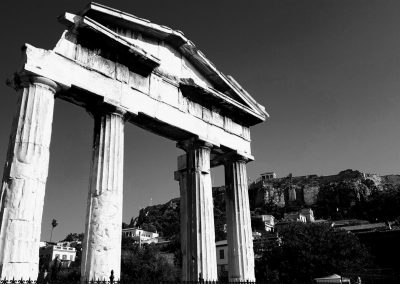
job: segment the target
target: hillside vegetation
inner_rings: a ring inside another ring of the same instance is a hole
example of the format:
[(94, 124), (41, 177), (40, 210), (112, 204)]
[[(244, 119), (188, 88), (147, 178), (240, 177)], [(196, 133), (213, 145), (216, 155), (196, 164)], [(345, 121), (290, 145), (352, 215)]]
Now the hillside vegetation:
[[(271, 214), (278, 218), (282, 218), (284, 213), (305, 208), (313, 208), (316, 218), (331, 220), (348, 219), (352, 218), (368, 220), (372, 222), (397, 220), (400, 215), (400, 176), (394, 175), (389, 176), (367, 175), (357, 171), (347, 170), (332, 176), (319, 176), (313, 175), (301, 177), (290, 177), (274, 179), (251, 184), (249, 188), (249, 197), (252, 214)], [(164, 204), (150, 206), (140, 210), (139, 216), (131, 222), (130, 226), (134, 225), (150, 231), (156, 231), (166, 238), (179, 237), (180, 226), (179, 219), (180, 199), (176, 198)], [(216, 240), (225, 239), (224, 227), (225, 223), (225, 210), (224, 187), (214, 187), (213, 191)]]

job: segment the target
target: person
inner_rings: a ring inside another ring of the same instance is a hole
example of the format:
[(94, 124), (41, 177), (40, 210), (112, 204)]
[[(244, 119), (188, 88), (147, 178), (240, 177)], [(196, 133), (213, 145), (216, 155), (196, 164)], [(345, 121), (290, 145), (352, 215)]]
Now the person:
[(356, 282), (356, 284), (361, 284), (361, 280), (360, 276), (358, 276)]
[(50, 279), (49, 274), (47, 270), (48, 269), (44, 269), (43, 276), (43, 282), (41, 283), (46, 284), (48, 284)]
[(109, 278), (110, 279), (110, 283), (113, 284), (114, 282), (114, 272), (115, 271), (111, 270), (111, 274)]
[(57, 280), (58, 274), (61, 268), (61, 263), (58, 254), (52, 262), (50, 262), (50, 276), (52, 281)]

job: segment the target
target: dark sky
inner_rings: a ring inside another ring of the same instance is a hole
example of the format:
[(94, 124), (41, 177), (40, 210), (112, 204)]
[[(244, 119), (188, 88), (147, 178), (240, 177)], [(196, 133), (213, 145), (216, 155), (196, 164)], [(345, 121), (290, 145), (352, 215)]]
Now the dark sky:
[[(400, 169), (399, 130), (400, 112), (400, 1), (380, 0), (312, 0), (212, 1), (141, 1), (103, 0), (101, 3), (176, 29), (182, 30), (220, 70), (235, 77), (267, 110), (271, 116), (265, 123), (252, 128), (252, 147), (256, 160), (248, 165), (249, 177), (253, 179), (266, 171), (276, 171), (278, 176), (311, 174), (328, 175), (349, 168), (381, 174), (398, 174)], [(84, 227), (90, 163), (93, 120), (84, 110), (57, 99), (54, 117), (50, 165), (42, 227), (42, 240), (49, 240), (51, 218), (57, 219), (59, 224), (54, 233), (55, 239), (61, 239), (69, 232), (84, 232)], [(173, 179), (177, 155), (181, 153), (173, 142), (144, 131), (132, 125), (125, 127), (124, 220), (128, 221), (141, 207), (166, 201), (179, 195), (177, 183)], [(38, 47), (52, 49), (64, 29), (55, 18), (65, 11), (75, 12), (83, 8), (87, 1), (33, 1), (21, 0), (3, 2), (0, 19), (2, 28), (0, 77), (4, 82), (18, 67), (20, 56), (20, 47), (26, 42)], [(0, 83), (0, 158), (5, 160), (12, 119), (16, 109), (16, 96), (12, 89)], [(223, 168), (217, 168), (212, 171), (214, 185), (223, 185)]]

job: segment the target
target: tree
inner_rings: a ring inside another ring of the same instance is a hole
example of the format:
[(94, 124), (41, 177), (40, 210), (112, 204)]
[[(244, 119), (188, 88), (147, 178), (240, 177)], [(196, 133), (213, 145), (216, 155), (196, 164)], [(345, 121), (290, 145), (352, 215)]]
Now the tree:
[(84, 233), (69, 233), (64, 239), (63, 241), (69, 242), (74, 241), (83, 241), (84, 237)]
[(173, 264), (168, 262), (162, 255), (157, 247), (151, 244), (149, 245), (145, 244), (141, 247), (126, 240), (123, 240), (123, 247), (121, 255), (121, 278), (127, 281), (139, 280), (144, 281), (157, 281), (161, 280), (166, 281), (175, 281), (179, 280), (179, 275), (178, 270)]
[(370, 221), (381, 221), (379, 222), (388, 221), (392, 221), (399, 217), (400, 217), (400, 186), (396, 186), (385, 184), (382, 190), (376, 190), (372, 192), (367, 201), (365, 205), (365, 211), (367, 216)]
[(52, 226), (50, 239), (50, 243), (52, 240), (52, 235), (54, 228), (58, 225), (57, 220), (53, 219), (51, 224)]
[(150, 206), (140, 210), (139, 215), (136, 220), (136, 226), (142, 228), (146, 228), (152, 231), (156, 231), (160, 233), (163, 237), (170, 238), (179, 233), (180, 224), (179, 220), (180, 220), (179, 212), (180, 206), (180, 199), (174, 199), (166, 203), (158, 205)]
[(279, 231), (282, 238), (282, 243), (271, 244), (268, 248), (263, 250), (262, 257), (256, 260), (256, 272), (258, 280), (280, 281), (286, 283), (292, 283), (295, 281), (307, 281), (311, 282), (313, 278), (327, 275), (335, 273), (356, 273), (371, 264), (371, 257), (365, 247), (361, 244), (356, 236), (343, 230), (336, 230), (327, 224), (315, 224), (293, 223)]
[(316, 216), (324, 218), (329, 218), (335, 220), (346, 218), (366, 218), (365, 209), (365, 204), (372, 190), (376, 190), (376, 187), (370, 182), (362, 182), (359, 180), (348, 179), (350, 180), (342, 180), (338, 182), (333, 182), (322, 185), (319, 191), (316, 206)]
[(225, 240), (226, 240), (226, 232), (225, 228), (226, 224), (226, 209), (225, 192), (225, 188), (223, 187), (214, 187), (213, 190), (213, 200), (214, 206), (213, 210), (214, 214), (215, 239), (216, 241)]
[(131, 228), (135, 227), (136, 223), (136, 219), (135, 219), (132, 217), (130, 221), (129, 226)]
[(400, 216), (400, 185), (384, 184), (378, 187), (370, 180), (366, 180), (361, 182), (349, 180), (351, 181), (344, 181), (328, 183), (322, 186), (318, 194), (318, 198), (316, 206), (316, 216), (336, 220), (346, 218), (355, 218), (368, 220), (372, 222), (381, 221), (391, 221)]

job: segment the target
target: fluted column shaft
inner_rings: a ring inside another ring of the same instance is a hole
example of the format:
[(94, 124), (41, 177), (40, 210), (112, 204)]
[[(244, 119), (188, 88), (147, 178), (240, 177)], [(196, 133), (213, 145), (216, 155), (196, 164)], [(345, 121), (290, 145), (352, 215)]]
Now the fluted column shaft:
[(94, 131), (93, 151), (87, 211), (87, 217), (84, 241), (83, 246), (83, 254), (81, 268), (81, 276), (83, 280), (90, 280), (95, 279), (108, 280), (112, 269), (116, 280), (120, 278), (121, 241), (122, 217), (123, 175), (124, 141), (124, 118), (121, 113), (102, 110), (94, 113), (95, 126)]
[(254, 268), (254, 255), (252, 237), (251, 221), (248, 192), (246, 164), (245, 160), (238, 158), (233, 158), (225, 163), (226, 206), (227, 218), (228, 259), (228, 271), (230, 281), (255, 281)]
[(187, 173), (188, 173), (186, 165), (187, 155), (186, 157), (186, 153), (178, 158), (178, 171), (175, 172), (175, 180), (179, 182), (180, 194), (180, 237), (182, 257), (182, 281), (188, 281), (188, 276), (190, 275), (188, 262), (190, 262), (190, 257), (188, 257), (188, 252), (191, 248), (188, 248), (188, 227), (189, 229), (188, 218), (189, 204), (187, 201), (188, 186), (187, 177)]
[(18, 111), (13, 122), (4, 172), (1, 193), (0, 224), (0, 278), (14, 279), (36, 279), (38, 275), (39, 250), (42, 216), (49, 161), (49, 149), (51, 137), (54, 103), (54, 97), (57, 87), (55, 83), (42, 77), (29, 77), (20, 82), (18, 93)]
[[(187, 221), (186, 230), (183, 231), (183, 241), (182, 246), (184, 268), (182, 279), (188, 281), (197, 281), (200, 277), (205, 280), (217, 280), (217, 271), (215, 241), (212, 189), (210, 170), (210, 159), (211, 145), (195, 140), (185, 145), (187, 170), (186, 174), (187, 184), (186, 195), (181, 193), (181, 201), (185, 203), (180, 205), (186, 215), (182, 219)], [(185, 225), (180, 228), (184, 229)]]

